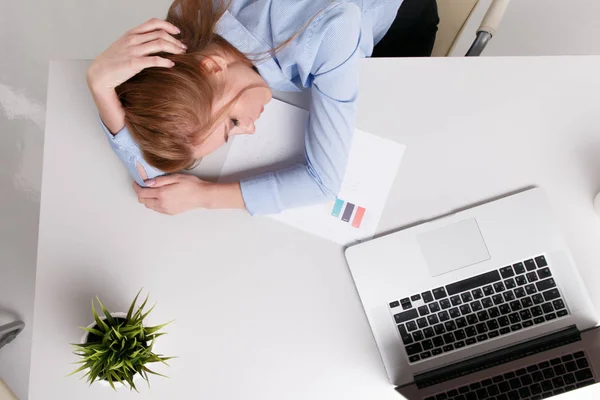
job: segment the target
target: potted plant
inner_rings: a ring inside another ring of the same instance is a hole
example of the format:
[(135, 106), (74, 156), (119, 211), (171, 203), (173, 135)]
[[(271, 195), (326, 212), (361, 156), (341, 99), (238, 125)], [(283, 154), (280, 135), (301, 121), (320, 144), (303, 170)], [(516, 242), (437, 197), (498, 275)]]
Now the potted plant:
[(134, 299), (127, 313), (110, 313), (104, 306), (98, 297), (96, 298), (104, 316), (99, 318), (92, 299), (92, 311), (95, 322), (86, 327), (80, 328), (85, 331), (80, 344), (72, 344), (75, 348), (74, 353), (82, 359), (76, 363), (83, 364), (77, 370), (73, 371), (70, 375), (86, 370), (87, 382), (91, 384), (97, 381), (110, 385), (115, 391), (117, 387), (126, 386), (137, 391), (134, 381), (140, 378), (146, 380), (149, 386), (148, 374), (164, 376), (149, 369), (147, 365), (151, 363), (161, 362), (168, 365), (166, 361), (174, 357), (167, 357), (153, 352), (154, 341), (160, 336), (166, 334), (158, 332), (169, 323), (156, 326), (148, 327), (144, 325), (144, 320), (154, 308), (144, 312), (149, 296), (144, 301), (139, 308), (135, 308), (141, 290)]

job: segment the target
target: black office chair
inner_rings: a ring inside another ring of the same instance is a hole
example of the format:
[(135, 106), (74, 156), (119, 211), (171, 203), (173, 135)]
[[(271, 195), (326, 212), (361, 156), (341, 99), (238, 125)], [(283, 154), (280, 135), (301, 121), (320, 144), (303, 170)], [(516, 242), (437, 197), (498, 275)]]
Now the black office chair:
[[(16, 338), (19, 333), (24, 329), (25, 325), (22, 321), (14, 320), (16, 321), (11, 321), (9, 316), (0, 320), (0, 350), (6, 345)], [(0, 400), (17, 400), (17, 398), (0, 377)]]
[[(453, 52), (459, 38), (464, 34), (471, 34), (465, 31), (468, 22), (477, 8), (489, 3), (478, 0), (437, 0), (438, 10), (440, 20), (435, 44), (433, 49), (432, 56), (437, 57), (441, 57), (450, 56)], [(486, 13), (477, 30), (474, 34), (475, 38), (465, 56), (479, 56), (493, 36), (503, 17), (510, 0), (491, 0)]]
[(13, 321), (0, 326), (0, 350), (6, 345), (16, 338), (17, 335), (24, 329), (25, 325), (22, 321)]

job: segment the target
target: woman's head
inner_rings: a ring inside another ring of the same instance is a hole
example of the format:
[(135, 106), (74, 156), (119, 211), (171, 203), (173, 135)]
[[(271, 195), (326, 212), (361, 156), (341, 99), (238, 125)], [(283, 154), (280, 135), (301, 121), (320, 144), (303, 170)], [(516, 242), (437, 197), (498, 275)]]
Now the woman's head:
[(218, 90), (213, 100), (212, 107), (212, 123), (207, 136), (203, 140), (202, 144), (197, 147), (198, 158), (210, 153), (223, 144), (233, 135), (240, 134), (252, 134), (255, 130), (255, 122), (260, 116), (266, 104), (272, 99), (271, 91), (267, 84), (257, 71), (245, 57), (241, 59), (235, 55), (221, 53), (202, 60), (203, 67), (209, 70), (208, 78)]
[(263, 110), (263, 106), (271, 100), (271, 91), (262, 77), (258, 74), (249, 60), (229, 43), (214, 33), (215, 26), (226, 6), (214, 8), (211, 1), (197, 0), (177, 0), (171, 7), (167, 20), (181, 29), (181, 41), (188, 45), (188, 53), (181, 55), (160, 55), (175, 61), (175, 66), (170, 69), (152, 68), (144, 70), (116, 89), (124, 108), (126, 123), (134, 139), (139, 145), (145, 159), (149, 164), (165, 172), (174, 172), (191, 166), (195, 161), (218, 148), (233, 134), (254, 133), (254, 124)]

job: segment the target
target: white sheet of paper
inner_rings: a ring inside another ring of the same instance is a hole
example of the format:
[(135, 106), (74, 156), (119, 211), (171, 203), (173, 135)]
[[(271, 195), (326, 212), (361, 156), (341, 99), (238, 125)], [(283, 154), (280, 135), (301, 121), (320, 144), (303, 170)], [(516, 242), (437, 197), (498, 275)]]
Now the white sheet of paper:
[[(348, 245), (359, 241), (371, 239), (375, 233), (380, 218), (403, 155), (406, 146), (363, 131), (355, 130), (344, 179), (338, 198), (344, 203), (337, 216), (332, 215), (336, 202), (288, 210), (268, 217), (297, 228), (343, 245)], [(299, 108), (273, 99), (265, 108), (263, 115), (256, 123), (256, 132), (252, 135), (235, 136), (220, 176), (219, 181), (231, 181), (269, 171), (274, 171), (292, 164), (304, 161), (305, 146), (304, 141), (308, 112)], [(357, 213), (360, 206), (365, 209), (359, 228), (352, 225), (358, 225)]]

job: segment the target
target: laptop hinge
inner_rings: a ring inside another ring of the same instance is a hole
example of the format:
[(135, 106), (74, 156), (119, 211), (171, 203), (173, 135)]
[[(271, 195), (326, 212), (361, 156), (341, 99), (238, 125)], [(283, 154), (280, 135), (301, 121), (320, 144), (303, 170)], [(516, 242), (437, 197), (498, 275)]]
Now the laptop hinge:
[(492, 352), (450, 365), (416, 375), (415, 376), (415, 383), (420, 389), (447, 381), (489, 368), (506, 363), (544, 351), (572, 343), (581, 340), (581, 334), (574, 324), (558, 332), (547, 335)]

